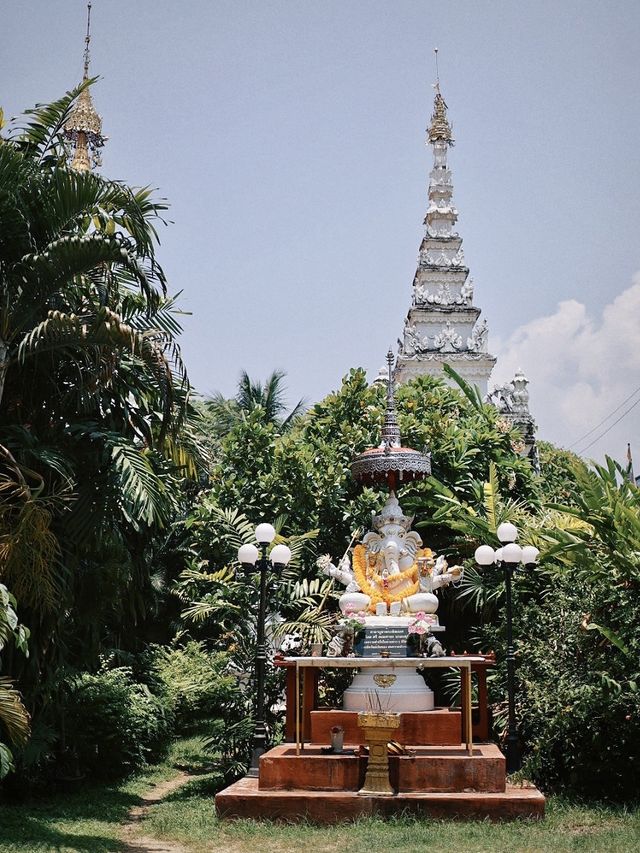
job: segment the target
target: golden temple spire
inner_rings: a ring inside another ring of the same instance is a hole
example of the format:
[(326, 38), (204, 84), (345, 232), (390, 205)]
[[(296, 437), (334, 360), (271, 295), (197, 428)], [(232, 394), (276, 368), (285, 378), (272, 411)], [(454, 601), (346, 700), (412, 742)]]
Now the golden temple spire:
[(438, 48), (434, 48), (436, 72), (436, 80), (434, 87), (436, 92), (434, 102), (434, 109), (428, 131), (428, 142), (432, 143), (439, 140), (447, 142), (450, 146), (454, 144), (452, 133), (452, 129), (447, 118), (447, 106), (441, 94), (440, 89), (438, 62)]
[[(76, 171), (89, 171), (92, 167), (101, 165), (100, 150), (107, 138), (102, 135), (102, 120), (95, 110), (90, 93), (89, 87), (86, 87), (79, 96), (64, 126), (65, 137), (73, 144), (73, 155), (69, 166)], [(90, 28), (92, 2), (87, 3), (87, 27), (85, 41), (83, 76), (83, 83), (89, 79), (89, 72), (90, 54), (89, 50), (91, 37)]]

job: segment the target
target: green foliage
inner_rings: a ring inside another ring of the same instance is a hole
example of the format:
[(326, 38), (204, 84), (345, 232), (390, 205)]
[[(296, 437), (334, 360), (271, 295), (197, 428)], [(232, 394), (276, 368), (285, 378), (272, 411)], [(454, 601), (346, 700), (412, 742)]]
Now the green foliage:
[(133, 188), (98, 174), (72, 171), (67, 164), (61, 129), (76, 98), (89, 81), (50, 105), (39, 105), (28, 112), (22, 127), (13, 125), (0, 144), (0, 578), (17, 598), (22, 618), (31, 629), (29, 661), (10, 652), (2, 663), (20, 686), (34, 720), (34, 731), (53, 732), (45, 741), (62, 743), (63, 706), (61, 685), (69, 671), (94, 670), (103, 650), (140, 649), (149, 615), (161, 609), (168, 568), (161, 563), (171, 524), (185, 508), (188, 494), (207, 465), (193, 426), (190, 388), (177, 341), (180, 310), (168, 295), (166, 278), (156, 255), (157, 227), (167, 207), (146, 188)]
[(598, 607), (601, 589), (593, 585), (575, 586), (574, 578), (559, 576), (553, 579), (544, 607), (520, 594), (517, 606), (517, 633), (519, 637), (518, 674), (522, 685), (518, 711), (522, 732), (530, 748), (525, 770), (547, 790), (569, 789), (598, 798), (633, 802), (640, 794), (635, 766), (640, 759), (640, 694), (638, 690), (638, 658), (631, 660), (612, 641), (589, 629), (584, 610)]
[[(354, 455), (378, 443), (385, 405), (385, 389), (368, 385), (364, 371), (352, 370), (344, 380), (340, 389), (312, 407), (285, 436), (256, 409), (234, 427), (221, 445), (218, 464), (212, 472), (212, 497), (217, 504), (232, 508), (241, 507), (252, 520), (286, 514), (289, 527), (294, 531), (318, 528), (318, 551), (339, 555), (356, 528), (366, 528), (371, 510), (381, 508), (385, 493), (361, 488), (351, 478), (350, 465)], [(487, 480), (490, 463), (494, 463), (498, 485), (512, 497), (534, 506), (537, 502), (536, 482), (528, 462), (515, 453), (517, 437), (490, 406), (482, 406), (431, 377), (421, 377), (402, 386), (397, 392), (397, 405), (404, 444), (419, 449), (430, 449), (434, 476), (429, 481), (405, 487), (400, 496), (404, 507), (429, 523), (433, 511), (441, 507), (446, 492), (470, 502), (476, 501), (478, 485)], [(438, 519), (429, 534), (437, 545), (449, 537), (448, 531)]]
[[(543, 550), (541, 564), (531, 573), (517, 573), (514, 585), (514, 629), (518, 667), (518, 717), (527, 752), (525, 772), (546, 790), (571, 789), (590, 796), (630, 801), (640, 797), (640, 789), (634, 767), (640, 759), (640, 629), (637, 617), (640, 582), (640, 504), (638, 489), (625, 479), (623, 469), (608, 459), (606, 465), (589, 470), (583, 465), (573, 465), (573, 504), (520, 519), (527, 541), (533, 541)], [(504, 588), (499, 571), (490, 568), (484, 572), (468, 571), (464, 591), (476, 607), (481, 625), (475, 632), (478, 646), (496, 649), (499, 663), (491, 683), (497, 726), (502, 731), (506, 717), (505, 693), (506, 689)]]
[(81, 769), (102, 777), (113, 777), (125, 774), (161, 757), (166, 750), (173, 728), (173, 717), (169, 705), (151, 692), (147, 686), (135, 682), (130, 668), (120, 667), (108, 669), (105, 665), (97, 674), (84, 673), (72, 681), (69, 692), (67, 737), (69, 749), (76, 755)]
[[(185, 634), (205, 638), (209, 647), (219, 651), (210, 657), (220, 666), (217, 676), (220, 689), (216, 696), (217, 710), (205, 745), (218, 756), (221, 769), (228, 781), (243, 774), (246, 769), (253, 729), (253, 713), (255, 694), (255, 668), (259, 579), (257, 573), (244, 578), (237, 560), (237, 549), (244, 543), (253, 541), (255, 525), (239, 510), (221, 509), (210, 494), (204, 496), (186, 521), (190, 557), (188, 566), (179, 576), (173, 591), (184, 606), (182, 613)], [(282, 634), (292, 627), (305, 633), (309, 641), (326, 635), (327, 614), (320, 613), (319, 621), (304, 619), (306, 612), (317, 606), (320, 598), (327, 598), (328, 585), (317, 581), (296, 583), (308, 548), (315, 538), (316, 530), (284, 538), (282, 534), (283, 518), (275, 518), (276, 534), (273, 545), (285, 541), (292, 553), (290, 564), (279, 578), (271, 571), (268, 581), (267, 641), (274, 653)], [(266, 722), (272, 741), (279, 737), (283, 671), (267, 664), (265, 690)], [(186, 645), (198, 649), (197, 655), (205, 654), (203, 643)]]
[(576, 489), (576, 472), (578, 471), (582, 474), (587, 471), (587, 466), (582, 459), (571, 452), (554, 446), (544, 440), (537, 443), (542, 474), (539, 482), (541, 493), (545, 502), (550, 503), (568, 505), (574, 505), (574, 497)]
[[(30, 718), (21, 696), (14, 686), (10, 678), (0, 675), (0, 779), (4, 778), (14, 767), (12, 750), (3, 741), (5, 734), (13, 746), (24, 746), (30, 734)], [(29, 630), (19, 623), (16, 611), (16, 600), (4, 584), (0, 583), (0, 653), (11, 642), (23, 654), (28, 655), (28, 646)]]
[(219, 717), (232, 699), (233, 694), (237, 689), (237, 678), (229, 673), (230, 654), (223, 652), (209, 652), (203, 642), (189, 641), (180, 647), (152, 647), (149, 656), (151, 677), (156, 686), (156, 691), (166, 697), (174, 715), (176, 733), (181, 734), (201, 728), (203, 722)]

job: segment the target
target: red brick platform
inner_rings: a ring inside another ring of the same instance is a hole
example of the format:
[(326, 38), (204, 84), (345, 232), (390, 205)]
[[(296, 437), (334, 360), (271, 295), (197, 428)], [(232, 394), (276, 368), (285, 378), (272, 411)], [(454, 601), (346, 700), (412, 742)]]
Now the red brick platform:
[[(441, 708), (430, 711), (400, 714), (400, 725), (394, 732), (394, 740), (405, 745), (406, 755), (389, 755), (389, 782), (395, 794), (359, 793), (364, 784), (368, 758), (362, 746), (363, 735), (357, 724), (357, 712), (322, 710), (307, 712), (305, 730), (311, 734), (312, 742), (297, 754), (294, 744), (283, 743), (260, 757), (259, 778), (244, 778), (217, 794), (214, 802), (219, 818), (277, 819), (291, 822), (308, 820), (321, 824), (335, 824), (374, 814), (384, 818), (405, 813), (426, 818), (510, 820), (520, 818), (540, 818), (544, 817), (545, 797), (535, 788), (506, 785), (504, 756), (494, 743), (474, 743), (470, 755), (463, 740), (461, 712)], [(331, 727), (343, 726), (345, 746), (355, 754), (323, 753), (323, 744), (329, 743)]]
[[(468, 755), (464, 747), (437, 746), (425, 747), (412, 747), (409, 755), (389, 757), (389, 779), (393, 788), (400, 793), (417, 792), (425, 793), (466, 791), (471, 792), (497, 793), (505, 791), (505, 758), (495, 744), (479, 744), (474, 747), (473, 755)], [(367, 760), (366, 756), (325, 754), (319, 745), (310, 745), (298, 756), (294, 746), (283, 744), (268, 751), (260, 760), (259, 791), (292, 790), (317, 791), (358, 791), (364, 782)]]
[(257, 779), (245, 778), (217, 794), (215, 801), (218, 817), (225, 819), (247, 818), (279, 820), (290, 822), (305, 820), (327, 825), (351, 821), (361, 817), (374, 815), (386, 818), (405, 813), (426, 818), (489, 819), (494, 821), (544, 817), (545, 797), (535, 788), (519, 788), (507, 785), (505, 791), (498, 793), (463, 792), (459, 793), (403, 793), (390, 797), (371, 795), (363, 795), (350, 791), (260, 790)]
[[(460, 745), (462, 737), (461, 711), (438, 708), (432, 711), (412, 712), (401, 712), (400, 717), (400, 725), (394, 738), (400, 743), (418, 745)], [(317, 710), (310, 713), (310, 742), (318, 744), (329, 744), (331, 727), (337, 725), (344, 727), (344, 743), (365, 744), (362, 733), (357, 724), (358, 712), (339, 710)]]

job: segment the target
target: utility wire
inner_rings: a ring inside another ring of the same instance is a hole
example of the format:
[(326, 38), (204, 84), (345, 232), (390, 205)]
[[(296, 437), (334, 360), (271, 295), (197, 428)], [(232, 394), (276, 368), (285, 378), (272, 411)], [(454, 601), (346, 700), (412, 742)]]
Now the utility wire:
[(634, 408), (640, 403), (640, 397), (632, 405), (603, 432), (582, 450), (579, 455), (583, 454), (605, 435), (618, 423)]
[(591, 429), (570, 445), (568, 449), (571, 450), (598, 429), (615, 414), (630, 400), (640, 391), (640, 385), (628, 397), (623, 400), (619, 406), (612, 411), (603, 419)]

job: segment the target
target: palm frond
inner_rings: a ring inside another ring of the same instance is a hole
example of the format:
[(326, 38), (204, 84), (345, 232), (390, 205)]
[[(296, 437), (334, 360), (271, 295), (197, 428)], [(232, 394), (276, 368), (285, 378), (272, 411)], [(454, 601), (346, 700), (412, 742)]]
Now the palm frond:
[(477, 411), (484, 414), (484, 406), (483, 401), (477, 386), (473, 386), (469, 383), (449, 365), (445, 363), (443, 366), (444, 373), (451, 378), (458, 386)]
[(121, 493), (120, 507), (125, 518), (137, 529), (155, 526), (163, 527), (170, 519), (171, 501), (163, 482), (153, 469), (148, 452), (112, 435), (108, 440), (113, 470), (113, 477)]
[(47, 156), (54, 156), (57, 160), (63, 150), (61, 136), (63, 128), (75, 100), (82, 92), (93, 84), (99, 78), (95, 77), (81, 83), (73, 89), (69, 90), (63, 97), (49, 104), (37, 104), (31, 109), (25, 111), (25, 116), (29, 117), (26, 125), (20, 128), (20, 134), (17, 139), (12, 140), (23, 154), (34, 159), (41, 160)]
[(11, 679), (5, 676), (0, 676), (0, 723), (6, 732), (11, 742), (17, 746), (22, 746), (27, 742), (30, 732), (30, 716), (21, 699), (21, 695), (15, 688)]

